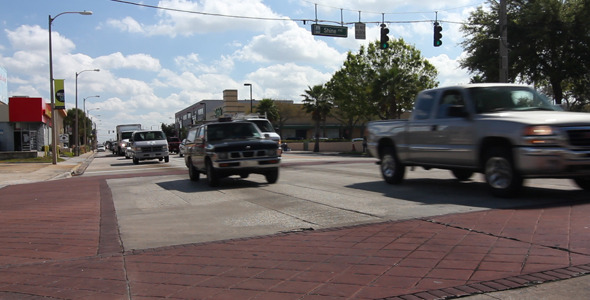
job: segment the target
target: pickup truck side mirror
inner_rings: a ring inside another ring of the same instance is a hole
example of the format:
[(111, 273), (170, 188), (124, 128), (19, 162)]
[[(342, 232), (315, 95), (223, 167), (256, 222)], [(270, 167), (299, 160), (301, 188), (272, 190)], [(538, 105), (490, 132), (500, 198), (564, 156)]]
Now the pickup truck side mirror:
[(453, 105), (448, 107), (448, 116), (452, 117), (456, 117), (465, 118), (469, 116), (468, 112), (465, 110), (465, 106), (463, 105)]
[(264, 139), (268, 139), (266, 140), (271, 139), (270, 134), (266, 133), (264, 135)]

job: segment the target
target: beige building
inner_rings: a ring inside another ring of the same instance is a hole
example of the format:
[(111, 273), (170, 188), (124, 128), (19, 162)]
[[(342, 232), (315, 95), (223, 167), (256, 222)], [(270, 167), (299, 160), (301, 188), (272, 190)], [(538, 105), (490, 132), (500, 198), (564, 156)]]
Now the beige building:
[[(224, 116), (234, 116), (238, 114), (249, 114), (256, 111), (259, 100), (238, 100), (238, 90), (223, 90), (223, 100), (202, 100), (180, 111), (175, 114), (175, 126), (178, 131), (182, 133), (184, 128), (207, 121), (213, 121)], [(278, 107), (281, 118), (272, 122), (277, 132), (284, 139), (310, 139), (314, 138), (315, 123), (312, 119), (311, 115), (305, 112), (302, 103), (296, 103), (292, 100), (275, 100), (276, 106)], [(322, 124), (320, 131), (320, 137), (334, 139), (346, 137), (353, 138), (362, 137), (362, 129), (360, 126), (354, 129), (351, 135), (346, 132), (346, 126), (333, 118), (328, 118), (324, 124)]]

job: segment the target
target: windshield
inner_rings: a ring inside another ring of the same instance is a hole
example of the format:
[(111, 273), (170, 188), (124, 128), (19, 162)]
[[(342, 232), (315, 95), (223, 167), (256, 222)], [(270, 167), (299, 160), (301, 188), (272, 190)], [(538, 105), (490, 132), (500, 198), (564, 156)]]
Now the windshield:
[(207, 126), (207, 139), (210, 141), (216, 141), (226, 139), (241, 139), (256, 138), (260, 138), (261, 136), (254, 124), (250, 123), (243, 123), (227, 122), (229, 123), (216, 124), (212, 124)]
[(142, 141), (161, 140), (166, 140), (164, 133), (160, 131), (151, 131), (147, 132), (136, 132), (134, 136), (134, 140), (137, 141)]
[(121, 134), (121, 138), (124, 139), (130, 139), (133, 133), (134, 132), (131, 131), (127, 132), (122, 132)]
[(271, 123), (267, 120), (248, 120), (251, 122), (255, 123), (260, 130), (260, 131), (265, 132), (274, 132), (274, 129)]
[(468, 89), (471, 97), (475, 101), (476, 113), (483, 113), (503, 111), (514, 110), (518, 111), (533, 110), (558, 110), (547, 98), (533, 89), (527, 87), (511, 86), (496, 86), (492, 87), (480, 87)]

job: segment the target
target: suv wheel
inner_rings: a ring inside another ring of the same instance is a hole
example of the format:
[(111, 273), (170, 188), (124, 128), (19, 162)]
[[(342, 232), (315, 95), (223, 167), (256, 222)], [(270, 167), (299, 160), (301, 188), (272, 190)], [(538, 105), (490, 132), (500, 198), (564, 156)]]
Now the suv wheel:
[(274, 169), (265, 173), (265, 177), (266, 179), (269, 184), (273, 184), (277, 182), (279, 175), (279, 169), (277, 168)]
[(193, 165), (191, 160), (189, 160), (188, 164), (189, 178), (193, 181), (199, 181), (200, 178), (200, 174), (198, 170)]
[(206, 165), (207, 179), (209, 186), (214, 187), (218, 186), (219, 184), (219, 178), (211, 162), (212, 161), (207, 161)]

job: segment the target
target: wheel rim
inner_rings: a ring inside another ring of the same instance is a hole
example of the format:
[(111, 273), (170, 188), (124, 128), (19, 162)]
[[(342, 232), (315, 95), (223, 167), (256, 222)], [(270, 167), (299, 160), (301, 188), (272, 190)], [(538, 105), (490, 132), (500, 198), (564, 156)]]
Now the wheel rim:
[(488, 160), (486, 164), (486, 179), (490, 186), (497, 189), (504, 189), (509, 187), (513, 178), (512, 169), (510, 165), (509, 161), (504, 158), (500, 157), (493, 157)]
[(392, 177), (395, 171), (395, 162), (394, 158), (390, 155), (385, 155), (382, 160), (381, 166), (382, 172), (385, 177)]

